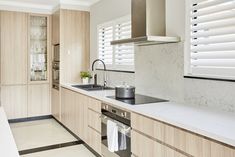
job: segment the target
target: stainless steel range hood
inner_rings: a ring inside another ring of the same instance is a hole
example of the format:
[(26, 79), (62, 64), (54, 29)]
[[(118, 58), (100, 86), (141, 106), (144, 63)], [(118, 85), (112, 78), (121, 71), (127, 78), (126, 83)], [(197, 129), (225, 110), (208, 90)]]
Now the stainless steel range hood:
[(132, 0), (131, 9), (132, 34), (132, 37), (128, 39), (116, 40), (111, 42), (112, 45), (124, 44), (133, 43), (140, 46), (145, 45), (161, 44), (166, 43), (172, 43), (179, 42), (181, 38), (177, 37), (170, 37), (166, 36), (166, 21), (165, 16), (166, 18), (165, 5), (165, 0)]

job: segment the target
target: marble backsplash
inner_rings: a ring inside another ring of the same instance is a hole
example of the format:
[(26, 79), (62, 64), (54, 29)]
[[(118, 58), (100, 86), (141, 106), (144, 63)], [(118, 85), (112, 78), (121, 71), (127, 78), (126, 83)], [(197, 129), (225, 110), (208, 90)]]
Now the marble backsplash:
[(235, 83), (233, 82), (217, 81), (207, 80), (191, 79), (183, 77), (184, 73), (184, 47), (183, 43), (177, 43), (175, 44), (167, 44), (151, 46), (135, 47), (135, 54), (136, 56), (135, 61), (136, 69), (135, 80), (135, 84), (137, 88), (137, 92), (148, 95), (167, 99), (175, 102), (188, 104), (189, 105), (197, 105), (201, 107), (209, 107), (218, 110), (223, 110), (233, 112), (235, 112)]

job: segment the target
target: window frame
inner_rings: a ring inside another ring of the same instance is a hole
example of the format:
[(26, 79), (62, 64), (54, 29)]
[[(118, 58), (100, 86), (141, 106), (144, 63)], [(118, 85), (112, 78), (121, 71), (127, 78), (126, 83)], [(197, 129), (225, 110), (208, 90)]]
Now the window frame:
[(230, 81), (235, 81), (235, 76), (227, 76), (220, 74), (219, 75), (214, 73), (215, 74), (209, 74), (213, 72), (211, 70), (210, 72), (203, 74), (196, 74), (192, 72), (191, 63), (191, 21), (190, 23), (191, 19), (190, 13), (191, 11), (191, 7), (193, 3), (193, 0), (186, 0), (185, 3), (185, 34), (184, 51), (184, 78), (190, 78), (212, 80)]
[[(115, 40), (115, 28), (116, 24), (120, 23), (121, 22), (127, 22), (129, 19), (131, 22), (131, 15), (127, 15), (122, 17), (121, 17), (111, 21), (100, 24), (97, 27), (97, 50), (96, 57), (99, 58), (99, 31), (101, 28), (106, 27), (112, 26), (113, 28), (113, 40)], [(134, 72), (135, 70), (135, 63), (133, 60), (133, 65), (116, 65), (115, 62), (115, 45), (113, 45), (112, 48), (113, 53), (112, 51), (113, 56), (112, 59), (112, 64), (106, 64), (106, 66), (107, 70), (114, 71), (121, 71)], [(97, 67), (98, 69), (102, 69), (103, 67), (100, 63)], [(132, 44), (133, 46), (133, 54), (135, 49), (134, 44)], [(135, 60), (135, 56), (133, 59)]]

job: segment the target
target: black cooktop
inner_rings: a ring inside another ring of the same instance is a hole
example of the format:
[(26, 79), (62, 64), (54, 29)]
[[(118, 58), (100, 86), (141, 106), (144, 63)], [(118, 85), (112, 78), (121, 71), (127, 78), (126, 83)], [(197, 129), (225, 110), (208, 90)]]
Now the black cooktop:
[(138, 94), (137, 95), (136, 93), (135, 98), (129, 99), (121, 99), (117, 98), (114, 96), (106, 96), (109, 98), (117, 100), (131, 105), (138, 105), (152, 103), (167, 102), (167, 100), (165, 100), (157, 98), (147, 96)]

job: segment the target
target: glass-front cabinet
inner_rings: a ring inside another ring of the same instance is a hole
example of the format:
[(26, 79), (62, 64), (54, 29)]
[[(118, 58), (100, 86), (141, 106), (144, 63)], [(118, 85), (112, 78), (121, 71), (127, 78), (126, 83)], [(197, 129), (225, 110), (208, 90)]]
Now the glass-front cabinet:
[(30, 82), (35, 82), (48, 81), (48, 29), (48, 16), (42, 16), (30, 15), (29, 23), (30, 31), (29, 49), (30, 55), (29, 61), (30, 65)]

